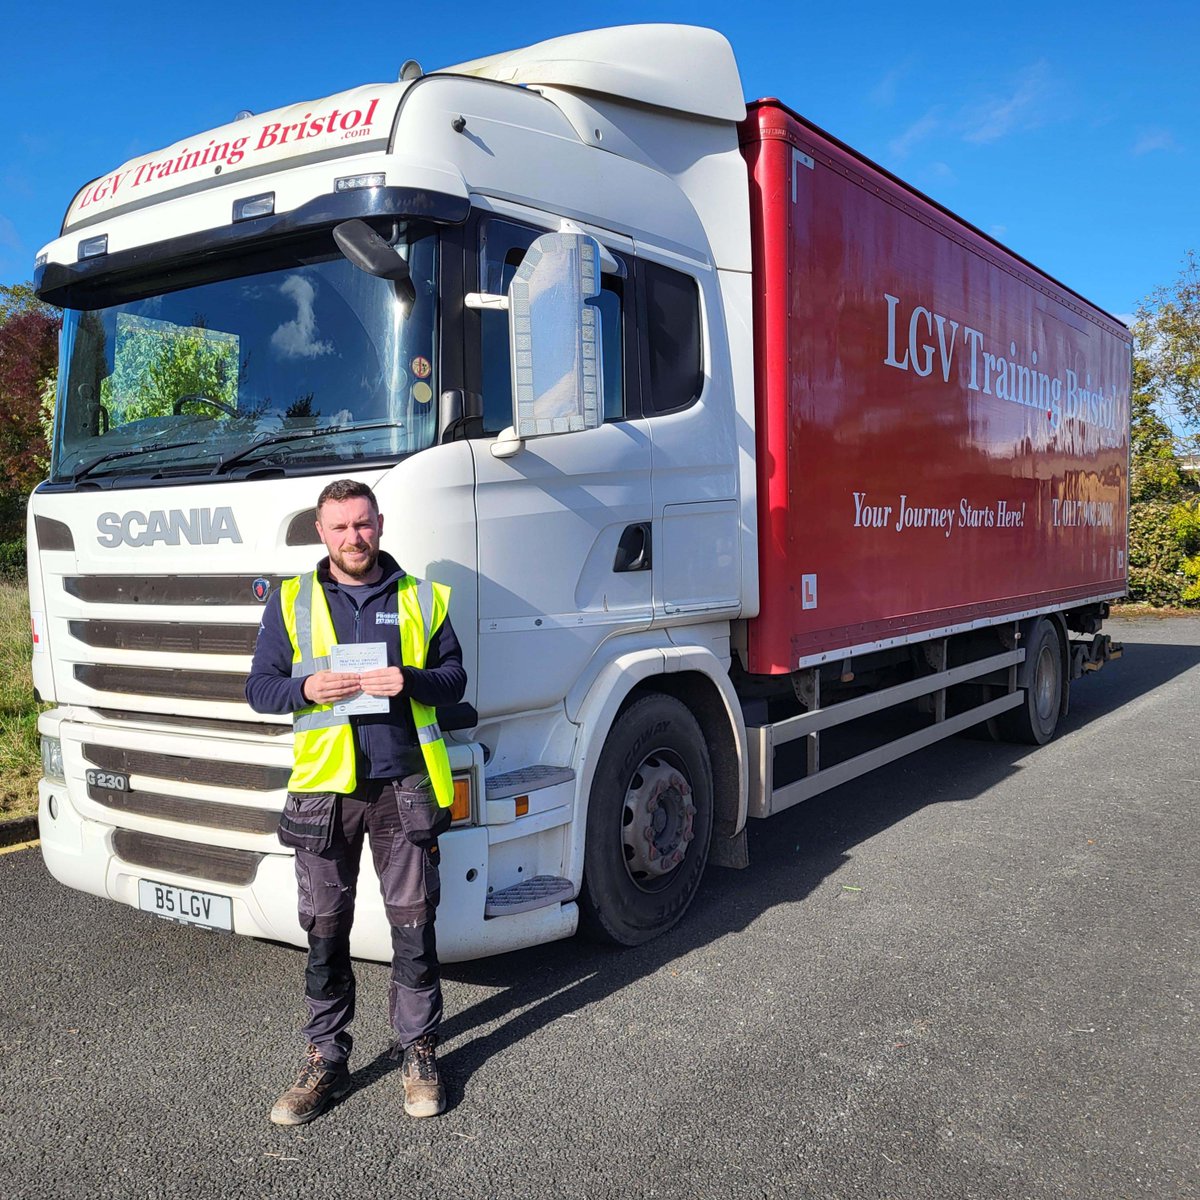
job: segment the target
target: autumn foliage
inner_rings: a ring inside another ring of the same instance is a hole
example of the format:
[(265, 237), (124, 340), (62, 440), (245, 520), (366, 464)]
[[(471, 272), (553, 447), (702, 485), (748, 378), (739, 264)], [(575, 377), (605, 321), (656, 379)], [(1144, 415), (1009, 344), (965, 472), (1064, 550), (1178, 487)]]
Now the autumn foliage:
[(39, 310), (16, 313), (0, 326), (0, 540), (20, 536), (23, 531), (23, 505), (28, 494), (44, 476), (47, 449), (39, 418), (43, 383), (56, 369), (60, 321)]

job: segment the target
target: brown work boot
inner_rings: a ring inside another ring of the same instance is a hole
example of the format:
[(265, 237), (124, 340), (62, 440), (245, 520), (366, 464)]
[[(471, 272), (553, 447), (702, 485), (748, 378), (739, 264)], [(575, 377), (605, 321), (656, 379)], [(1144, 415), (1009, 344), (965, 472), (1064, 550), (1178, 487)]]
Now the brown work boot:
[(269, 1114), (271, 1122), (281, 1125), (299, 1125), (315, 1119), (334, 1103), (348, 1093), (352, 1085), (347, 1065), (343, 1063), (330, 1063), (325, 1060), (316, 1046), (309, 1044), (306, 1057), (295, 1083), (278, 1098)]
[(435, 1050), (437, 1042), (437, 1036), (429, 1033), (404, 1050), (402, 1062), (402, 1079), (404, 1091), (404, 1108), (407, 1115), (418, 1118), (432, 1117), (441, 1113), (445, 1107), (445, 1091), (439, 1076)]

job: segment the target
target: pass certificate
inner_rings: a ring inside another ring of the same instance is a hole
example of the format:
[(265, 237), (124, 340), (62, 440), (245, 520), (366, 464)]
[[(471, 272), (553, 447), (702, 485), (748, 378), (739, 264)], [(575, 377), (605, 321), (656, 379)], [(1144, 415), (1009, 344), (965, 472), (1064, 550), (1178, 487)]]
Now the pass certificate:
[[(384, 641), (358, 644), (335, 644), (331, 651), (330, 669), (335, 672), (359, 674), (387, 666), (387, 650)], [(390, 710), (390, 699), (386, 697), (373, 697), (361, 691), (346, 700), (335, 702), (333, 711), (337, 715), (359, 715), (385, 713)]]

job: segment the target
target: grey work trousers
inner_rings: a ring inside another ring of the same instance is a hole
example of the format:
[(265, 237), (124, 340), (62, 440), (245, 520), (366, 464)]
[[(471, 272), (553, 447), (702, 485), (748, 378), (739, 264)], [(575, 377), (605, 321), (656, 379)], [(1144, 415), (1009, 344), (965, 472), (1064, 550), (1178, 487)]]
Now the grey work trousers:
[(354, 1017), (356, 988), (349, 947), (363, 839), (367, 835), (391, 930), (392, 964), (389, 992), (389, 1018), (399, 1044), (406, 1047), (438, 1027), (443, 1007), (435, 937), (435, 911), (440, 892), (437, 844), (423, 850), (409, 842), (400, 819), (393, 780), (367, 780), (353, 794), (336, 797), (331, 844), (321, 853), (296, 848), (295, 860), (299, 897), (299, 919), (309, 938), (305, 993), (309, 1017), (302, 1034), (333, 1064), (347, 1061), (354, 1041), (348, 1029)]

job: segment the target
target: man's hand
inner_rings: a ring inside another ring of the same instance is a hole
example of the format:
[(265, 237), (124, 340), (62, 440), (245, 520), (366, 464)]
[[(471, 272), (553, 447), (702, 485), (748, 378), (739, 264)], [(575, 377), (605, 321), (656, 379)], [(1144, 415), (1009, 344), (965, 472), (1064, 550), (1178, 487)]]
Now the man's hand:
[(308, 676), (301, 687), (305, 698), (313, 703), (328, 704), (351, 697), (360, 691), (360, 676), (353, 673), (340, 673), (325, 669)]
[(368, 695), (378, 697), (392, 697), (401, 693), (404, 686), (403, 672), (399, 667), (386, 667), (371, 670), (363, 673), (358, 677), (361, 688)]

